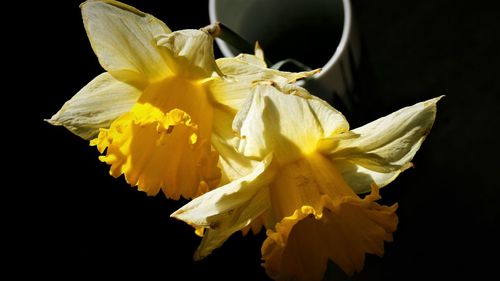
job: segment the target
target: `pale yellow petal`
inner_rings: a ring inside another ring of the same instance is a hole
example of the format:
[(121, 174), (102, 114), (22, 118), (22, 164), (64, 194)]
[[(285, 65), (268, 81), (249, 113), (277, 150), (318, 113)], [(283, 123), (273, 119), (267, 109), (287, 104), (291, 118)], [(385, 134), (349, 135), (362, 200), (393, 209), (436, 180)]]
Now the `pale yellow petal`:
[(261, 47), (258, 41), (255, 43), (255, 47), (254, 49), (255, 57), (260, 60), (259, 61), (257, 64), (262, 66), (266, 66), (264, 52)]
[(252, 220), (252, 221), (248, 226), (243, 229), (242, 230), (242, 234), (243, 236), (247, 235), (250, 231), (255, 235), (256, 235), (265, 227), (273, 227), (274, 223), (275, 222), (270, 219), (270, 213), (271, 212), (267, 211), (261, 215)]
[(348, 125), (343, 115), (321, 100), (312, 97), (304, 98), (293, 93), (294, 89), (302, 89), (298, 86), (288, 85), (279, 89), (276, 85), (270, 85), (266, 83), (256, 84), (253, 93), (235, 118), (232, 126), (240, 135), (239, 151), (248, 157), (260, 158), (272, 151), (277, 159), (282, 163), (286, 163), (307, 154), (315, 152), (319, 140), (332, 135), (341, 133), (348, 130)]
[(133, 105), (139, 97), (141, 93), (138, 89), (117, 80), (107, 73), (103, 73), (95, 78), (84, 87), (74, 96), (64, 104), (62, 108), (47, 121), (53, 125), (60, 125), (65, 127), (75, 134), (85, 139), (90, 139), (94, 137), (98, 134), (100, 128), (107, 128), (116, 119), (131, 109)]
[(224, 80), (214, 81), (212, 88), (212, 93), (215, 101), (228, 107), (236, 111), (241, 107), (247, 97), (250, 93), (253, 83), (261, 81), (269, 81), (281, 85), (291, 83), (310, 76), (318, 72), (317, 70), (313, 71), (294, 73), (275, 70), (266, 68), (261, 58), (247, 54), (242, 54), (234, 58), (221, 58), (216, 61), (219, 68), (224, 76)]
[(205, 78), (212, 76), (213, 73), (220, 73), (215, 60), (213, 48), (213, 37), (206, 32), (199, 30), (182, 30), (171, 33), (158, 36), (157, 41), (158, 46), (162, 47), (167, 54), (167, 59), (170, 69), (178, 75), (180, 75), (194, 79)]
[(203, 241), (196, 253), (195, 258), (200, 259), (211, 253), (213, 249), (218, 247), (233, 233), (244, 228), (256, 217), (263, 213), (269, 207), (268, 192), (267, 186), (274, 176), (274, 170), (270, 167), (272, 160), (272, 155), (270, 155), (261, 162), (256, 167), (254, 171), (246, 176), (238, 179), (194, 199), (178, 210), (171, 215), (173, 217), (183, 221), (195, 227), (204, 227), (209, 228)]
[(262, 68), (266, 68), (267, 66), (264, 60), (260, 58), (255, 55), (247, 54), (240, 54), (235, 58), (243, 62)]
[(214, 250), (221, 246), (232, 234), (247, 227), (251, 222), (260, 216), (263, 212), (269, 208), (268, 188), (263, 187), (258, 190), (245, 204), (240, 207), (227, 219), (222, 221), (220, 225), (214, 228), (206, 229), (205, 233), (201, 242), (194, 255), (194, 260), (200, 260), (207, 256)]
[(221, 168), (223, 175), (223, 179), (221, 180), (221, 184), (225, 184), (230, 181), (232, 181), (247, 175), (253, 171), (258, 163), (257, 161), (247, 158), (237, 152), (236, 148), (238, 141), (237, 133), (233, 131), (231, 126), (234, 116), (231, 112), (216, 107), (214, 110), (214, 120), (212, 132), (212, 144), (215, 150), (219, 152), (219, 165)]
[(241, 54), (233, 58), (223, 58), (217, 59), (217, 64), (224, 75), (233, 76), (239, 76), (254, 77), (261, 80), (281, 81), (290, 83), (316, 74), (320, 70), (316, 70), (301, 72), (288, 72), (267, 68), (262, 59), (250, 54)]
[(342, 174), (342, 175), (356, 193), (360, 194), (368, 192), (367, 186), (369, 186), (374, 183), (379, 183), (384, 186), (390, 183), (399, 176), (399, 174), (407, 169), (412, 167), (412, 163), (407, 163), (407, 165), (400, 166), (399, 169), (396, 169), (390, 172), (378, 172), (374, 170), (365, 168), (357, 163), (354, 163), (343, 159), (341, 160), (334, 160), (332, 161), (334, 164)]
[(251, 173), (192, 200), (171, 215), (173, 217), (186, 222), (194, 226), (199, 226), (215, 228), (226, 218), (233, 213), (238, 208), (243, 205), (263, 186), (269, 183), (273, 175), (272, 169), (268, 169), (272, 161), (272, 155), (270, 155), (256, 166), (255, 170)]
[(93, 49), (97, 56), (103, 68), (119, 79), (127, 81), (131, 83), (140, 84), (160, 79), (169, 72), (166, 62), (157, 45), (156, 37), (162, 34), (167, 34), (172, 31), (162, 22), (151, 15), (142, 12), (128, 5), (115, 1), (87, 1), (81, 5), (83, 21)]
[(439, 97), (404, 108), (352, 131), (348, 137), (339, 136), (337, 141), (333, 142), (331, 147), (323, 146), (323, 153), (327, 154), (342, 171), (343, 175), (354, 190), (359, 193), (368, 192), (373, 182), (382, 188), (396, 178), (399, 173), (411, 166), (410, 162), (431, 130), (436, 114), (436, 104), (441, 97)]

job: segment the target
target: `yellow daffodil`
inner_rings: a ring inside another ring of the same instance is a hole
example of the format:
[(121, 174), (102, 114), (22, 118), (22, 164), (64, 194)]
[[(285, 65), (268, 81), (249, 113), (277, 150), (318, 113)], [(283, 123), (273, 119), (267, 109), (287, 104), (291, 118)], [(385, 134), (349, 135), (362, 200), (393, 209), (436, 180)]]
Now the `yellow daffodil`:
[[(117, 177), (123, 174), (127, 182), (150, 195), (156, 195), (161, 188), (168, 197), (176, 199), (182, 196), (188, 198), (194, 197), (216, 187), (221, 180), (221, 172), (218, 166), (219, 153), (229, 175), (234, 170), (245, 169), (245, 163), (238, 165), (224, 153), (234, 135), (231, 129), (232, 119), (246, 97), (253, 81), (264, 79), (291, 82), (314, 73), (292, 74), (266, 69), (258, 57), (245, 55), (229, 60), (222, 59), (218, 67), (213, 54), (213, 39), (207, 30), (183, 30), (172, 32), (161, 20), (115, 0), (86, 1), (81, 6), (84, 25), (94, 51), (106, 72), (96, 77), (63, 106), (49, 121), (52, 125), (62, 125), (80, 137), (90, 140), (103, 155), (100, 160), (110, 165), (110, 175)], [(243, 65), (255, 70), (253, 74), (248, 72), (239, 78), (238, 71)], [(230, 177), (223, 173), (223, 180)]]
[[(263, 82), (255, 85), (253, 93), (234, 120), (233, 127), (239, 136), (236, 148), (242, 155), (257, 162), (248, 174), (191, 201), (172, 215), (194, 226), (207, 228), (202, 241), (195, 255), (196, 260), (202, 258), (221, 245), (232, 233), (250, 227), (257, 231), (264, 225), (267, 229), (267, 237), (262, 246), (263, 265), (271, 278), (278, 280), (322, 280), (328, 260), (332, 260), (349, 275), (362, 269), (366, 252), (381, 256), (384, 252), (384, 241), (390, 241), (398, 223), (396, 212), (397, 205), (383, 206), (375, 202), (379, 197), (379, 188), (388, 184), (407, 168), (431, 128), (435, 118), (437, 98), (407, 107), (354, 130), (349, 130), (349, 126), (343, 115), (323, 101), (311, 96), (302, 88), (292, 85)], [(363, 198), (356, 194), (371, 192)]]

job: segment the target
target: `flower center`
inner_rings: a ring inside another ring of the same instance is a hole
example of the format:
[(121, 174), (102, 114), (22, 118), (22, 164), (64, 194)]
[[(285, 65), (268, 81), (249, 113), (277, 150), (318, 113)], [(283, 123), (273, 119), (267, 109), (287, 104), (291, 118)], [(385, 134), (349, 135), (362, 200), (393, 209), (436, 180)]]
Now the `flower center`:
[(213, 108), (207, 97), (207, 89), (201, 81), (189, 81), (175, 76), (171, 76), (159, 82), (151, 84), (144, 92), (130, 111), (113, 122), (109, 129), (101, 129), (99, 136), (90, 143), (96, 145), (101, 153), (107, 148), (106, 156), (100, 156), (101, 160), (111, 165), (110, 173), (117, 178), (123, 173), (128, 183), (135, 186), (151, 195), (156, 195), (161, 188), (167, 196), (176, 199), (182, 196), (188, 198), (197, 196), (216, 186), (220, 178), (220, 172), (217, 167), (218, 154), (211, 150), (210, 136), (211, 138)]
[(272, 210), (276, 225), (267, 231), (267, 237), (262, 247), (262, 254), (266, 271), (275, 280), (322, 280), (328, 260), (332, 260), (345, 272), (350, 275), (362, 269), (366, 253), (373, 253), (381, 256), (384, 252), (384, 241), (392, 241), (392, 233), (396, 230), (398, 219), (395, 213), (397, 206), (382, 206), (374, 202), (380, 198), (377, 187), (372, 185), (372, 193), (362, 199), (354, 193), (331, 161), (320, 153), (315, 153), (306, 156), (302, 159), (282, 167), (270, 189)]
[(275, 220), (279, 221), (284, 217), (292, 215), (295, 211), (303, 206), (309, 206), (320, 212), (323, 206), (322, 197), (326, 195), (333, 200), (339, 200), (345, 196), (356, 197), (356, 195), (345, 181), (340, 173), (330, 161), (322, 155), (318, 153), (311, 153), (295, 161), (282, 166), (271, 187), (270, 192)]

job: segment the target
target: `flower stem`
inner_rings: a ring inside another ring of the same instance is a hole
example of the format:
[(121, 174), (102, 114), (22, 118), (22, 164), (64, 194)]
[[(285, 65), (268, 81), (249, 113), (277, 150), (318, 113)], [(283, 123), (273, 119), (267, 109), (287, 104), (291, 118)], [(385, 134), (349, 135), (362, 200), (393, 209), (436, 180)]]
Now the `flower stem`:
[[(201, 30), (206, 32), (216, 38), (219, 38), (227, 43), (237, 50), (241, 53), (254, 54), (254, 46), (238, 34), (220, 22), (216, 22), (205, 27), (201, 28)], [(267, 65), (274, 69), (281, 70), (284, 68), (288, 70), (299, 71), (308, 71), (312, 69), (304, 64), (294, 59), (286, 59), (278, 62), (274, 65), (268, 58), (264, 56), (264, 59)]]
[(214, 23), (219, 26), (220, 30), (220, 34), (218, 37), (226, 42), (235, 48), (242, 53), (254, 54), (254, 46), (245, 39), (238, 34), (222, 23), (218, 22)]
[[(254, 54), (254, 46), (238, 34), (220, 22), (216, 22), (201, 29), (207, 32), (213, 36), (219, 38), (227, 43), (237, 50), (241, 53)], [(269, 60), (265, 58), (266, 64), (269, 65), (273, 65)]]

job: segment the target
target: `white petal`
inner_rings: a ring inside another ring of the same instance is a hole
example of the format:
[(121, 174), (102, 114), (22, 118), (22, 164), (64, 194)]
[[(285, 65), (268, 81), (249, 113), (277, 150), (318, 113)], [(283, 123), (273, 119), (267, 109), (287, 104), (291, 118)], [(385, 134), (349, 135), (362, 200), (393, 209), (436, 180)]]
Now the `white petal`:
[(162, 34), (167, 34), (172, 31), (162, 22), (154, 17), (125, 4), (115, 1), (102, 1), (87, 1), (81, 5), (83, 20), (91, 45), (101, 64), (106, 70), (119, 79), (131, 82), (131, 80), (138, 83), (159, 79), (168, 73), (168, 67), (156, 43), (156, 37)]
[(189, 30), (184, 30), (176, 31), (172, 33), (163, 35), (157, 37), (157, 44), (162, 47), (168, 54), (168, 63), (170, 68), (177, 74), (195, 78), (210, 77), (215, 72), (220, 72), (216, 64), (213, 49), (213, 37), (204, 31), (187, 29)]
[(239, 151), (248, 157), (261, 158), (272, 151), (279, 161), (285, 163), (298, 158), (305, 154), (314, 152), (320, 139), (348, 131), (348, 124), (342, 114), (334, 109), (322, 100), (312, 97), (306, 98), (296, 95), (295, 91), (301, 93), (302, 88), (292, 85), (287, 85), (279, 89), (275, 85), (259, 84), (254, 87), (254, 93), (240, 110), (233, 123), (233, 127), (240, 135)]
[(436, 104), (441, 97), (437, 97), (399, 110), (389, 115), (356, 129), (352, 130), (352, 134), (348, 138), (339, 139), (335, 146), (329, 151), (325, 152), (337, 165), (352, 188), (359, 193), (369, 192), (371, 183), (374, 183), (381, 187), (386, 185), (396, 178), (398, 174), (410, 166), (410, 162), (420, 147), (425, 138), (431, 129), (435, 119), (436, 111)]
[(100, 128), (107, 128), (116, 118), (129, 111), (141, 93), (138, 89), (117, 80), (107, 73), (103, 73), (90, 82), (68, 101), (62, 107), (48, 122), (54, 125), (60, 125), (65, 127), (75, 134), (85, 139), (91, 139), (96, 136)]
[(269, 167), (272, 161), (272, 155), (269, 155), (261, 162), (256, 167), (254, 171), (248, 175), (216, 189), (194, 199), (171, 215), (173, 217), (184, 221), (193, 226), (210, 228), (206, 235), (207, 236), (202, 243), (196, 254), (197, 258), (201, 258), (207, 255), (214, 249), (221, 245), (231, 234), (245, 227), (255, 218), (264, 212), (269, 206), (268, 190), (267, 186), (272, 180), (274, 176), (274, 170)]

